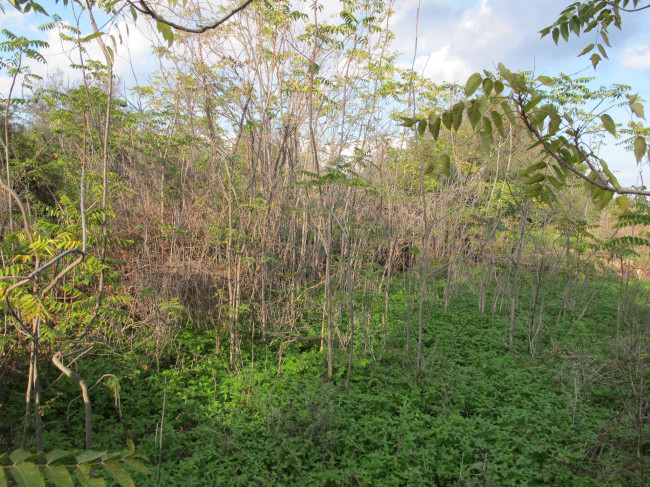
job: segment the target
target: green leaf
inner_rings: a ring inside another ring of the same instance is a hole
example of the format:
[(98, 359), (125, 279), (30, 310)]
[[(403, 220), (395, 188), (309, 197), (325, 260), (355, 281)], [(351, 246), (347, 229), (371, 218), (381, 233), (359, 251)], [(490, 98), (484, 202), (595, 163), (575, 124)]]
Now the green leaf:
[(534, 185), (533, 185), (524, 192), (523, 197), (527, 199), (533, 198), (540, 195), (543, 189), (543, 184), (539, 183)]
[(630, 108), (635, 115), (639, 118), (645, 119), (644, 112), (644, 107), (641, 103), (637, 102), (633, 102), (629, 104)]
[(536, 129), (541, 129), (544, 125), (544, 121), (547, 116), (548, 116), (548, 112), (547, 112), (543, 110), (535, 110), (529, 117), (530, 121)]
[(557, 179), (564, 184), (566, 181), (567, 174), (569, 170), (563, 166), (555, 165), (551, 165), (552, 169), (553, 169), (557, 176)]
[(493, 110), (491, 110), (490, 114), (499, 134), (503, 137), (505, 137), (505, 132), (503, 128), (503, 119), (501, 115), (497, 111)]
[(548, 131), (549, 135), (553, 135), (557, 133), (559, 131), (561, 124), (562, 119), (557, 112), (555, 112), (550, 115), (550, 120), (548, 128)]
[(170, 48), (174, 40), (174, 34), (171, 27), (163, 22), (157, 21), (156, 24), (157, 30), (161, 33), (163, 37), (167, 42)]
[(47, 464), (50, 464), (65, 457), (73, 455), (77, 452), (75, 451), (68, 451), (59, 449), (55, 449), (45, 455), (46, 460)]
[(489, 129), (485, 128), (479, 131), (479, 137), (482, 147), (483, 151), (489, 154), (492, 148), (493, 139), (493, 135), (491, 127), (491, 124), (488, 118), (484, 116), (484, 123), (487, 121), (490, 125)]
[(460, 102), (453, 106), (451, 111), (453, 119), (453, 127), (455, 131), (458, 131), (462, 122), (464, 107), (464, 103)]
[(555, 81), (553, 78), (546, 76), (540, 76), (536, 79), (544, 85), (547, 86), (553, 86), (555, 85)]
[(45, 487), (45, 483), (37, 465), (31, 462), (23, 461), (21, 463), (11, 466), (11, 473), (17, 484), (21, 487)]
[(60, 465), (53, 466), (49, 466), (45, 467), (46, 475), (50, 483), (54, 484), (57, 487), (74, 487), (74, 483), (69, 473), (65, 467)]
[(482, 83), (482, 87), (485, 94), (485, 95), (489, 96), (494, 86), (494, 81), (490, 78), (485, 78)]
[(600, 118), (603, 125), (608, 132), (615, 136), (617, 135), (616, 132), (616, 125), (611, 116), (607, 114), (603, 114)]
[(112, 478), (122, 487), (136, 487), (130, 475), (118, 462), (114, 461), (108, 461), (102, 464), (103, 467)]
[(512, 108), (510, 106), (506, 100), (502, 101), (501, 105), (503, 112), (509, 120), (511, 123), (515, 123), (515, 115)]
[(476, 98), (476, 102), (478, 107), (478, 109), (482, 115), (486, 114), (490, 105), (488, 99), (485, 95), (482, 95)]
[(433, 160), (431, 159), (429, 159), (426, 163), (423, 168), (423, 174), (426, 175), (431, 174), (429, 173), (433, 172), (435, 166)]
[(562, 189), (563, 188), (563, 184), (556, 178), (552, 176), (549, 176), (545, 179), (550, 182), (553, 187), (558, 190)]
[(472, 95), (478, 88), (481, 85), (482, 79), (481, 75), (478, 73), (473, 73), (468, 79), (465, 86), (465, 96), (468, 97)]
[(494, 82), (494, 86), (495, 94), (498, 95), (503, 92), (504, 88), (505, 88), (503, 82), (502, 82), (499, 80), (498, 80)]
[(524, 111), (528, 112), (529, 111), (533, 109), (543, 98), (539, 95), (532, 97), (534, 98), (524, 105)]
[(418, 120), (415, 118), (403, 117), (399, 117), (402, 121), (403, 122), (399, 125), (409, 128), (413, 127)]
[(643, 213), (639, 212), (633, 212), (631, 213), (625, 213), (618, 216), (617, 222), (614, 226), (617, 228), (622, 228), (630, 226), (639, 225), (650, 225), (650, 214)]
[(560, 25), (560, 32), (562, 36), (562, 38), (566, 41), (568, 41), (569, 37), (569, 26), (568, 22), (565, 22)]
[(569, 149), (565, 148), (561, 148), (559, 151), (559, 154), (566, 163), (570, 165), (573, 165), (575, 161), (573, 155)]
[(127, 455), (129, 456), (135, 453), (135, 445), (131, 438), (127, 439), (127, 449), (124, 453), (123, 456), (126, 457)]
[(33, 454), (29, 452), (22, 449), (17, 449), (10, 454), (9, 457), (12, 462), (12, 463), (16, 464), (22, 461), (34, 456)]
[(591, 43), (593, 44), (590, 44), (586, 47), (581, 52), (578, 56), (582, 56), (586, 54), (592, 50), (595, 46), (595, 44)]
[(616, 205), (623, 211), (627, 213), (630, 209), (630, 202), (629, 198), (625, 195), (621, 195), (623, 196), (619, 196), (614, 200)]
[(603, 40), (607, 46), (611, 48), (611, 47), (607, 33), (603, 30), (602, 29), (600, 33)]
[(540, 192), (542, 193), (539, 196), (539, 200), (543, 203), (548, 204), (546, 205), (551, 205), (552, 203), (551, 195), (549, 195), (549, 193)]
[[(122, 461), (124, 463), (129, 467), (137, 472), (147, 476), (151, 476), (149, 469), (141, 462), (132, 458), (123, 458)], [(445, 156), (448, 158), (450, 156)]]
[(497, 68), (498, 71), (501, 76), (508, 81), (512, 78), (513, 74), (509, 69), (507, 69), (503, 63), (498, 63)]
[(555, 44), (557, 45), (559, 40), (560, 32), (559, 28), (555, 27), (552, 32), (552, 38)]
[(96, 38), (100, 37), (105, 34), (104, 33), (104, 32), (99, 31), (79, 39), (79, 43), (84, 43)]
[(439, 134), (441, 127), (441, 118), (438, 116), (435, 117), (435, 121), (434, 119), (432, 123), (431, 116), (429, 118), (429, 130), (435, 140), (437, 140), (439, 136)]
[(75, 471), (75, 475), (78, 480), (83, 487), (104, 487), (107, 485), (103, 479), (94, 477), (91, 476), (91, 465), (84, 463), (85, 464), (78, 465)]
[(545, 180), (546, 178), (545, 174), (538, 173), (523, 181), (524, 186), (525, 185), (531, 185), (539, 183)]
[(547, 164), (545, 161), (540, 161), (540, 162), (533, 164), (520, 173), (520, 177), (524, 177), (532, 173), (533, 172), (546, 168)]
[(637, 136), (634, 143), (634, 152), (637, 162), (640, 162), (646, 153), (647, 149), (647, 145), (644, 137), (640, 136)]
[(441, 157), (441, 164), (443, 168), (443, 174), (448, 178), (452, 177), (451, 176), (451, 160), (449, 155), (444, 153)]
[(529, 93), (529, 91), (526, 78), (522, 74), (518, 73), (513, 73), (509, 81), (512, 89), (515, 93)]
[(0, 464), (0, 487), (7, 487), (7, 479), (6, 475), (4, 471), (4, 469)]
[(487, 116), (483, 116), (482, 119), (482, 123), (483, 131), (484, 135), (486, 135), (492, 140), (493, 133), (493, 129), (492, 124), (490, 120)]
[(613, 192), (605, 190), (598, 188), (597, 195), (597, 200), (598, 208), (602, 210), (612, 201), (614, 194)]
[(418, 136), (421, 137), (424, 133), (426, 129), (427, 125), (427, 121), (425, 120), (420, 120), (418, 123), (417, 132), (418, 130)]
[(467, 109), (467, 114), (473, 129), (477, 129), (476, 128), (481, 119), (481, 114), (477, 103), (473, 100), (471, 101)]
[(598, 54), (593, 54), (590, 58), (594, 70), (602, 59), (600, 55)]
[(448, 110), (442, 113), (442, 122), (445, 127), (450, 131), (453, 124), (453, 118), (451, 110)]
[(90, 450), (86, 450), (76, 457), (77, 462), (80, 464), (91, 462), (100, 458), (107, 454), (104, 452)]

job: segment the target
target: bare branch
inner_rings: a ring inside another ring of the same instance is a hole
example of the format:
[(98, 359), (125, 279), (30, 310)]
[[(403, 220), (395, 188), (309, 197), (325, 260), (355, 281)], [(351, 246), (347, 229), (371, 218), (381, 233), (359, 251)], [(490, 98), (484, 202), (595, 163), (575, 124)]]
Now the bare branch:
[(194, 28), (184, 26), (164, 18), (153, 10), (149, 4), (144, 0), (136, 0), (138, 1), (127, 0), (127, 3), (137, 11), (157, 21), (181, 31), (189, 33), (201, 34), (214, 29), (227, 21), (232, 17), (250, 5), (255, 0), (247, 0), (220, 19), (212, 23)]
[[(24, 284), (38, 275), (42, 272), (56, 263), (60, 260), (68, 255), (75, 253), (80, 253), (84, 259), (86, 254), (79, 248), (74, 248), (65, 251), (51, 259), (28, 275), (26, 276), (8, 276), (0, 277), (0, 280), (15, 279), (22, 279), (22, 281), (9, 287), (7, 291), (8, 292)], [(62, 271), (59, 275), (61, 277), (70, 270), (66, 268), (67, 270)]]
[(52, 358), (52, 362), (60, 371), (70, 378), (77, 382), (81, 389), (84, 403), (85, 413), (85, 432), (86, 450), (92, 447), (92, 410), (87, 382), (77, 373), (64, 365), (62, 361), (63, 357), (61, 352), (56, 352)]
[(29, 227), (27, 212), (25, 208), (24, 204), (16, 192), (0, 178), (0, 188), (1, 188), (8, 192), (10, 196), (14, 199), (20, 210), (23, 218), (23, 224), (26, 236), (30, 243), (34, 243), (32, 237)]

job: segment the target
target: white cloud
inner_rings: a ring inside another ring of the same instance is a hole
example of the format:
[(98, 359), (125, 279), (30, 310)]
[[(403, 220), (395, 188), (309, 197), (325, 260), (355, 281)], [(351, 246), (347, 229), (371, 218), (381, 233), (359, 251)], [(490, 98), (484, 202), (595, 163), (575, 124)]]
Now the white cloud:
[[(577, 63), (582, 67), (590, 64), (588, 60), (576, 61), (576, 55), (582, 48), (583, 39), (572, 39), (570, 43), (561, 42), (557, 47), (549, 38), (541, 39), (538, 31), (554, 22), (561, 10), (566, 7), (566, 0), (548, 0), (543, 4), (518, 0), (422, 0), (418, 28), (418, 55), (430, 54), (454, 62), (449, 71), (458, 72), (458, 65), (468, 66), (470, 72), (493, 68), (500, 61), (512, 69), (549, 71), (550, 66), (563, 65), (559, 69), (574, 73)], [(397, 37), (392, 47), (406, 55), (401, 60), (409, 65), (415, 43), (416, 11), (418, 0), (404, 0), (395, 2), (396, 14), (391, 21), (391, 28)], [(464, 81), (466, 71), (460, 70), (463, 75), (457, 81)]]
[[(516, 45), (518, 39), (522, 37), (522, 32), (513, 25), (513, 19), (504, 14), (504, 12), (495, 12), (488, 4), (488, 0), (480, 0), (476, 8), (466, 11), (463, 15), (459, 37), (462, 37), (465, 42), (461, 42), (459, 46), (464, 51), (469, 51), (485, 53), (494, 46), (500, 46), (501, 49)], [(462, 40), (457, 38), (459, 42)]]
[[(75, 43), (67, 41), (61, 39), (59, 31), (55, 29), (43, 33), (37, 30), (31, 25), (24, 25), (25, 14), (8, 10), (5, 16), (0, 23), (0, 27), (6, 26), (14, 20), (14, 25), (21, 25), (16, 30), (16, 34), (40, 39), (46, 41), (50, 46), (39, 51), (46, 60), (45, 64), (32, 60), (28, 60), (23, 64), (28, 67), (32, 73), (45, 79), (52, 74), (74, 83), (80, 80), (80, 71), (71, 67), (71, 64), (80, 64), (89, 60), (96, 60), (105, 63), (105, 58), (97, 40), (91, 40), (83, 44), (86, 52), (81, 55)], [(153, 43), (149, 36), (150, 30), (149, 26), (145, 20), (138, 19), (137, 24), (125, 19), (109, 27), (102, 40), (115, 51), (114, 68), (114, 74), (129, 86), (135, 85), (134, 72), (139, 76), (145, 77), (156, 68), (155, 57), (151, 54), (151, 47)], [(0, 95), (7, 96), (12, 80), (6, 76), (0, 76)], [(113, 34), (117, 44), (114, 48), (108, 34)], [(15, 87), (13, 96), (19, 96), (19, 92)], [(82, 32), (81, 37), (87, 35), (92, 32)], [(26, 31), (39, 33), (30, 36)]]
[(24, 23), (24, 14), (11, 6), (3, 2), (3, 7), (5, 11), (0, 19), (0, 27), (10, 29), (18, 24), (19, 25)]
[(646, 69), (650, 68), (650, 43), (645, 44), (637, 44), (625, 50), (622, 58), (622, 62), (625, 66), (636, 69)]
[[(471, 67), (461, 58), (452, 54), (449, 43), (441, 48), (428, 54), (417, 57), (413, 65), (416, 72), (429, 78), (433, 81), (437, 83), (463, 81), (468, 78), (472, 71)], [(412, 64), (404, 62), (397, 65), (402, 69), (410, 69)]]
[[(500, 57), (516, 44), (518, 36), (511, 19), (500, 11), (495, 11), (488, 0), (481, 0), (474, 4), (462, 6), (453, 5), (448, 2), (436, 2), (437, 5), (426, 4), (420, 15), (418, 30), (418, 57), (415, 64), (416, 69), (436, 82), (464, 82), (471, 73), (485, 67), (490, 67), (490, 63), (500, 61)], [(396, 32), (398, 48), (405, 53), (412, 52), (415, 42), (415, 12), (400, 14), (393, 26)], [(399, 67), (410, 67), (410, 63), (404, 61)]]

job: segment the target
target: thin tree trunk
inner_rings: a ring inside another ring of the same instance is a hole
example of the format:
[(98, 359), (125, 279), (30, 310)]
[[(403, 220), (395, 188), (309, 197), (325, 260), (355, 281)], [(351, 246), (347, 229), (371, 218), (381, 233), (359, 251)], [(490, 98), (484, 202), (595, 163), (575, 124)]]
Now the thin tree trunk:
[(516, 319), (516, 307), (519, 289), (520, 279), (520, 268), (525, 232), (530, 206), (530, 201), (528, 200), (525, 204), (521, 217), (521, 221), (514, 266), (514, 275), (511, 293), (510, 327), (508, 340), (511, 347), (514, 347), (514, 339)]

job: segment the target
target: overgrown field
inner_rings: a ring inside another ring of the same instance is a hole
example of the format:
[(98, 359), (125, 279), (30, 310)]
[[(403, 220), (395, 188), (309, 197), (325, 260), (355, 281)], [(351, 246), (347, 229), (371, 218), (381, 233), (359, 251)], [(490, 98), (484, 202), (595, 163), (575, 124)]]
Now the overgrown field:
[[(645, 364), (648, 344), (634, 343), (635, 329), (648, 323), (648, 284), (631, 283), (630, 292), (636, 296), (626, 317), (624, 330), (619, 330), (619, 349), (627, 349), (625, 362), (616, 359), (618, 283), (604, 280), (585, 284), (586, 289), (601, 288), (596, 305), (576, 323), (576, 319), (557, 321), (551, 310), (540, 348), (534, 358), (527, 350), (528, 333), (517, 332), (515, 348), (507, 346), (508, 319), (476, 311), (476, 298), (463, 283), (446, 313), (433, 287), (425, 305), (424, 370), (415, 367), (412, 339), (408, 351), (404, 332), (409, 308), (405, 281), (397, 281), (391, 290), (386, 330), (376, 318), (360, 328), (349, 388), (346, 393), (347, 358), (344, 347), (337, 350), (333, 380), (326, 380), (326, 355), (318, 341), (300, 341), (285, 345), (278, 375), (278, 341), (268, 337), (243, 344), (244, 367), (237, 371), (228, 370), (227, 351), (215, 352), (215, 332), (181, 329), (173, 347), (156, 361), (139, 350), (94, 349), (91, 356), (80, 358), (78, 369), (91, 385), (109, 373), (93, 390), (95, 449), (120, 450), (130, 437), (149, 459), (153, 478), (136, 477), (137, 485), (153, 484), (186, 486), (227, 485), (642, 485), (647, 482), (648, 430), (636, 415), (648, 397), (643, 385), (650, 378)], [(75, 385), (60, 378), (51, 366), (46, 373), (47, 391), (45, 395), (45, 449), (83, 447), (83, 412)], [(12, 417), (16, 436), (21, 419), (22, 389), (10, 390), (9, 407), (2, 413)], [(417, 319), (411, 318), (411, 338), (417, 334)]]

